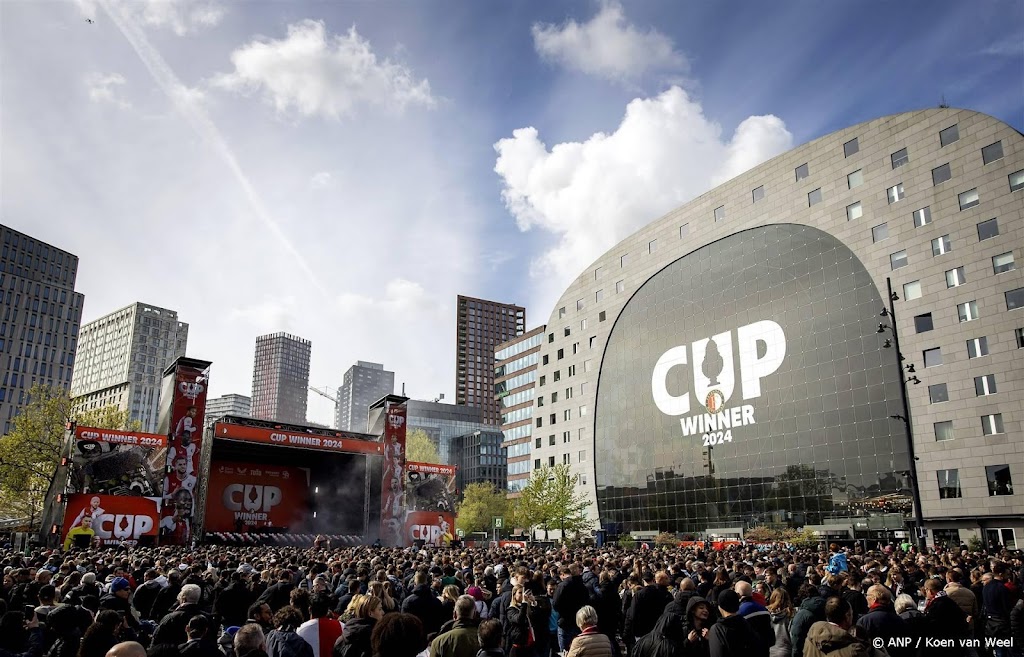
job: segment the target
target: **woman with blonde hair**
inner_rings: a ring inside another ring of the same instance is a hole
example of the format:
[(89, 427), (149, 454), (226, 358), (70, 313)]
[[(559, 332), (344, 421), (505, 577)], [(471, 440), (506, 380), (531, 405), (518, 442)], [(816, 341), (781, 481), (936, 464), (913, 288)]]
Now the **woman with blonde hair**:
[(512, 591), (512, 596), (505, 614), (504, 632), (506, 653), (510, 657), (533, 657), (534, 631), (530, 624), (529, 617), (530, 606), (536, 604), (532, 593), (522, 585), (516, 585)]
[(381, 600), (376, 597), (368, 595), (355, 595), (346, 612), (352, 609), (353, 617), (344, 623), (342, 636), (335, 643), (333, 651), (333, 657), (372, 657), (372, 635), (377, 622), (384, 617)]
[(795, 612), (792, 602), (785, 588), (780, 587), (772, 592), (767, 607), (771, 620), (771, 625), (775, 635), (775, 641), (769, 652), (769, 657), (789, 657), (792, 651), (790, 635), (791, 625)]
[(453, 618), (455, 607), (455, 603), (461, 594), (457, 586), (453, 584), (449, 584), (443, 588), (442, 594), (440, 598), (443, 610), (442, 618), (446, 620)]
[(397, 606), (384, 583), (377, 581), (369, 582), (368, 591), (368, 595), (380, 599), (384, 614), (396, 611)]

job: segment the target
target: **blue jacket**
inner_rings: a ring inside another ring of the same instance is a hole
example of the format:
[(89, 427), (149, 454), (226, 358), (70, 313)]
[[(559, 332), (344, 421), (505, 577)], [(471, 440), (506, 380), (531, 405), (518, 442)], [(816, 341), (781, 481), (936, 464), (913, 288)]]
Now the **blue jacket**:
[(848, 562), (845, 553), (841, 552), (833, 554), (826, 569), (830, 573), (834, 575), (844, 571), (848, 571)]

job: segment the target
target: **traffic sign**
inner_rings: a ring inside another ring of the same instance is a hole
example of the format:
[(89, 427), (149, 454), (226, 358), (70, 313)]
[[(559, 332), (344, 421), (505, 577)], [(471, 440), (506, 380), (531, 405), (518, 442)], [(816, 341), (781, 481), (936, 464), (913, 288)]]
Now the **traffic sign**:
[(493, 529), (503, 529), (503, 517), (492, 517)]

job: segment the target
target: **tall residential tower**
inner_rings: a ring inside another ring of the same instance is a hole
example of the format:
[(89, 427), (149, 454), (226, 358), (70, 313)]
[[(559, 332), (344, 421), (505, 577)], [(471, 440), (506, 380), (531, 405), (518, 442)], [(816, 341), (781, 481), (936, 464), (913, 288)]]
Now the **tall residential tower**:
[(256, 343), (251, 408), (251, 415), (256, 418), (301, 424), (306, 422), (311, 341), (285, 333), (276, 333), (257, 337)]
[(501, 421), (500, 407), (494, 395), (494, 359), (496, 346), (522, 334), (525, 329), (525, 311), (523, 307), (459, 295), (457, 305), (456, 404), (481, 408), (483, 424), (498, 426)]
[(343, 385), (338, 389), (335, 416), (335, 427), (341, 430), (363, 432), (367, 430), (368, 407), (373, 402), (394, 392), (394, 372), (387, 371), (382, 364), (358, 361), (344, 375)]

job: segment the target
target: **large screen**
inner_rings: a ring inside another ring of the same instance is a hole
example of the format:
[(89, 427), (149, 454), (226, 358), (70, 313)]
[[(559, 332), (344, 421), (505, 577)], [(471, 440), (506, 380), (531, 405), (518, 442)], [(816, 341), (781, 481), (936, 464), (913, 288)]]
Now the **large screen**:
[(896, 350), (883, 348), (886, 336), (876, 332), (884, 303), (877, 287), (853, 253), (835, 238), (813, 227), (786, 224), (766, 226), (731, 235), (669, 264), (640, 287), (615, 321), (600, 368), (595, 417), (595, 476), (601, 521), (629, 530), (693, 532), (747, 525), (801, 526), (862, 513), (871, 499), (891, 493), (889, 507), (909, 508), (907, 445), (904, 424), (889, 417), (903, 413)]

